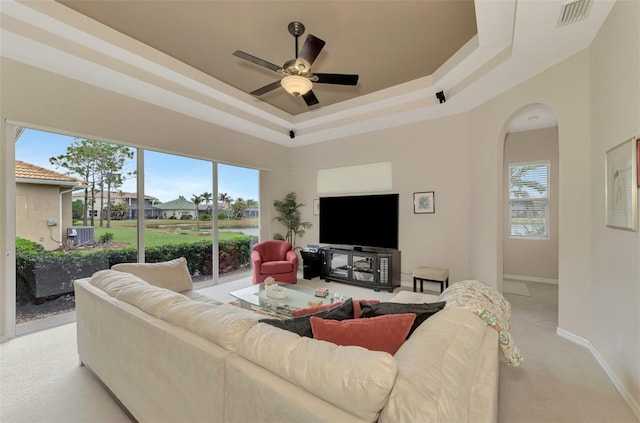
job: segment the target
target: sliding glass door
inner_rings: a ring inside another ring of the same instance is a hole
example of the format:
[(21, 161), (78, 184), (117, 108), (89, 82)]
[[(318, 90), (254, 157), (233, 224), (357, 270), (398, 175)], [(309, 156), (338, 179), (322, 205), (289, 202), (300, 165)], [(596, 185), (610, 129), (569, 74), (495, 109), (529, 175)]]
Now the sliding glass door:
[(251, 246), (258, 241), (259, 204), (258, 199), (258, 171), (194, 158), (139, 149), (122, 145), (29, 129), (11, 128), (16, 131), (15, 160), (16, 296), (4, 300), (16, 302), (16, 334), (22, 334), (44, 326), (35, 321), (60, 316), (51, 324), (58, 324), (65, 313), (74, 309), (73, 280), (90, 276), (95, 272), (121, 262), (159, 262), (181, 257), (186, 257), (196, 288), (216, 283), (219, 276), (248, 276)]
[(182, 256), (186, 257), (194, 282), (213, 284), (213, 228), (213, 162), (157, 152), (145, 151), (144, 160), (144, 224), (145, 262), (158, 262)]
[(258, 200), (259, 196), (259, 170), (223, 164), (218, 164), (218, 210), (217, 217), (220, 254), (219, 275), (224, 276), (226, 280), (247, 276), (250, 269), (250, 257), (251, 247), (259, 240), (259, 219), (260, 205)]

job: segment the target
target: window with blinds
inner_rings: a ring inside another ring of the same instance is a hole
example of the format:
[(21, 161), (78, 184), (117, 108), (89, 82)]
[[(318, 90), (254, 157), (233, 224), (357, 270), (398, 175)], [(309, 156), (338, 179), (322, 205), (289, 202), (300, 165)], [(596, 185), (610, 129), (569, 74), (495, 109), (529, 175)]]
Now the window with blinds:
[(509, 178), (509, 229), (511, 238), (549, 239), (549, 175), (550, 161), (542, 162), (530, 162), (509, 164), (508, 174)]

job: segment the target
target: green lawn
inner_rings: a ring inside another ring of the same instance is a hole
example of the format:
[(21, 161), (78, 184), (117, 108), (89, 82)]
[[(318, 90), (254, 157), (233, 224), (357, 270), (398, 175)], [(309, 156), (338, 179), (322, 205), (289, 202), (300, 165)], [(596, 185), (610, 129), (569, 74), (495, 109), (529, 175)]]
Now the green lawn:
[[(145, 246), (157, 246), (198, 242), (212, 239), (211, 230), (211, 222), (186, 221), (174, 220), (147, 220), (145, 224)], [(137, 246), (137, 238), (136, 221), (111, 221), (111, 228), (99, 227), (99, 221), (94, 228), (94, 239), (99, 240), (104, 233), (113, 233), (113, 242), (127, 244), (132, 247)], [(246, 219), (242, 221), (222, 221), (220, 227), (230, 226), (227, 222), (236, 223), (232, 226), (257, 227), (257, 219)], [(219, 233), (219, 240), (224, 241), (238, 237), (240, 229), (228, 229)]]

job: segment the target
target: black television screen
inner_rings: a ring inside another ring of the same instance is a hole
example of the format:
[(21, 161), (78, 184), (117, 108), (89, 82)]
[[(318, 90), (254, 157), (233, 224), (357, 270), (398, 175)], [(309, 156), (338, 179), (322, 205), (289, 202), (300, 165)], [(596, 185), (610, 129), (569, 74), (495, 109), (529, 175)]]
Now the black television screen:
[(320, 208), (319, 225), (319, 242), (323, 244), (398, 249), (399, 194), (381, 194), (379, 195), (368, 195), (329, 197), (321, 197), (319, 201)]

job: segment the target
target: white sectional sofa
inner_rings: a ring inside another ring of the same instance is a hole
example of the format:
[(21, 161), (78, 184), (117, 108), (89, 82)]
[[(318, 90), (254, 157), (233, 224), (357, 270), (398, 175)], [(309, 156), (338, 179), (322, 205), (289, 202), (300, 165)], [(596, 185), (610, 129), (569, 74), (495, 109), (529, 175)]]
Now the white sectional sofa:
[[(147, 282), (129, 273), (104, 269), (91, 278), (75, 281), (78, 345), (81, 362), (91, 369), (136, 420), (146, 422), (489, 422), (497, 421), (498, 376), (498, 333), (469, 310), (459, 307), (448, 307), (432, 316), (419, 326), (394, 355), (353, 346), (343, 346), (305, 337), (259, 322), (264, 316), (230, 305), (217, 303), (188, 289), (180, 293), (150, 284), (151, 273), (144, 276)], [(438, 297), (412, 293), (401, 293), (394, 298), (398, 302), (434, 302)]]

